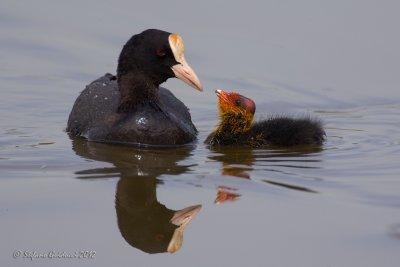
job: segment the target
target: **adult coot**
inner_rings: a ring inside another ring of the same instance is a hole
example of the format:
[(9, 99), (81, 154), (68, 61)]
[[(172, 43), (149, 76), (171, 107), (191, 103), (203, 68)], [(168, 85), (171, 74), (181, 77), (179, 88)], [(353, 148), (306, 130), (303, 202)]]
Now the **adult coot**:
[(202, 92), (202, 86), (196, 74), (185, 60), (183, 39), (177, 34), (154, 29), (149, 29), (131, 37), (122, 49), (118, 61), (117, 75), (106, 74), (87, 86), (77, 99), (69, 116), (67, 131), (73, 136), (82, 136), (92, 141), (118, 143), (127, 143), (141, 145), (163, 145), (167, 146), (184, 144), (196, 140), (197, 130), (192, 122), (188, 108), (168, 90), (158, 86), (169, 78), (175, 77)]
[(253, 119), (256, 107), (254, 101), (235, 92), (226, 92), (222, 90), (216, 90), (218, 101), (220, 121), (215, 131), (208, 136), (205, 142), (211, 146), (226, 145), (244, 145), (252, 147), (273, 146), (284, 146), (282, 147), (305, 145), (312, 145), (321, 146), (325, 138), (325, 133), (323, 129), (322, 124), (319, 120), (306, 117), (300, 118), (294, 118), (282, 116), (280, 117), (272, 117), (268, 119), (253, 123)]

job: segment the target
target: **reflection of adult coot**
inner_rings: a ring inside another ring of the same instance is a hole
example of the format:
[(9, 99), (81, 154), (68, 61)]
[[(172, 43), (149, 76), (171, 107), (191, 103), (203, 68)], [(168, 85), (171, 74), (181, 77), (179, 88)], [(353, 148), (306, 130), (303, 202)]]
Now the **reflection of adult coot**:
[(176, 175), (183, 174), (188, 171), (190, 166), (181, 165), (177, 162), (189, 156), (193, 147), (182, 147), (171, 149), (146, 149), (89, 142), (82, 139), (73, 139), (73, 148), (77, 155), (90, 159), (112, 163), (115, 167), (107, 168), (101, 168), (81, 171), (77, 173), (80, 178), (88, 178), (118, 176), (120, 179), (117, 185), (116, 196), (116, 211), (119, 229), (123, 237), (130, 245), (148, 253), (173, 252), (179, 250), (182, 244), (184, 230), (187, 225), (201, 209), (201, 205), (192, 206), (176, 211), (167, 208), (157, 200), (156, 187), (161, 181), (156, 178), (160, 175), (165, 174)]

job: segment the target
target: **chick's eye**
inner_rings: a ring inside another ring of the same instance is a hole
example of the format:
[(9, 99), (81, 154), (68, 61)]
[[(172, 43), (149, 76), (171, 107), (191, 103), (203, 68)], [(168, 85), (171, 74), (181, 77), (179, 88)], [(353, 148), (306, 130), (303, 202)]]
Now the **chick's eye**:
[(242, 100), (238, 99), (236, 100), (235, 101), (235, 105), (239, 107), (241, 106), (241, 101)]
[(164, 57), (166, 55), (166, 51), (163, 49), (157, 49), (156, 52), (157, 56), (160, 57)]

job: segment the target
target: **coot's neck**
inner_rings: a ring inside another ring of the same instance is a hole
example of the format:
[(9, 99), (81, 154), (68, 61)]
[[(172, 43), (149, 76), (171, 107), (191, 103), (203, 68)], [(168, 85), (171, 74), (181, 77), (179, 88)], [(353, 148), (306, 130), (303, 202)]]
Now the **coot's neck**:
[(158, 93), (159, 83), (147, 75), (142, 72), (138, 70), (132, 70), (127, 73), (117, 73), (117, 80), (120, 93), (121, 97), (120, 104), (118, 110), (120, 112), (125, 112), (129, 111), (133, 109), (137, 106), (143, 103), (150, 102), (154, 102), (158, 101)]
[(215, 132), (217, 138), (229, 140), (240, 139), (248, 134), (250, 130), (252, 123), (252, 117), (247, 117), (246, 115), (239, 113), (224, 113), (226, 114), (221, 114), (220, 118), (220, 122)]

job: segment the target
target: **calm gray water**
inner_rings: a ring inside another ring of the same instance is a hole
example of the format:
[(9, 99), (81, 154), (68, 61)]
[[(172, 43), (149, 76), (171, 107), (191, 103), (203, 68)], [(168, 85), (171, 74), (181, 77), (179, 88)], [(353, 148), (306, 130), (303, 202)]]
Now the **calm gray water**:
[[(398, 32), (400, 3), (393, 1), (230, 1), (162, 1), (84, 1), (2, 1), (0, 8), (0, 266), (7, 266), (129, 266), (398, 266), (400, 259), (400, 36)], [(162, 150), (105, 145), (70, 139), (64, 131), (68, 115), (76, 97), (86, 84), (107, 72), (115, 73), (116, 59), (123, 44), (132, 35), (148, 28), (158, 28), (179, 33), (186, 42), (186, 58), (196, 71), (205, 86), (205, 92), (199, 93), (177, 80), (170, 80), (165, 85), (190, 107), (194, 122), (200, 131), (198, 143), (190, 147)], [(213, 92), (215, 88), (233, 89), (256, 100), (258, 119), (273, 114), (311, 115), (320, 117), (325, 123), (328, 141), (321, 150), (302, 151), (230, 149), (211, 151), (201, 143), (216, 124), (216, 98)], [(175, 230), (169, 219), (179, 210), (194, 205), (202, 205), (200, 212), (184, 229)], [(23, 254), (51, 252), (71, 254), (90, 251), (93, 259), (30, 259)], [(184, 239), (179, 251), (172, 254), (165, 252), (173, 234)]]

